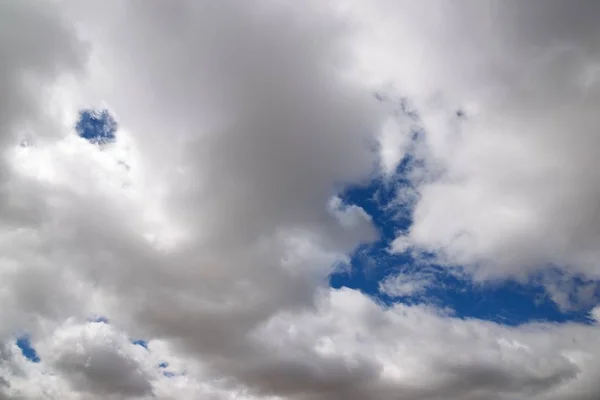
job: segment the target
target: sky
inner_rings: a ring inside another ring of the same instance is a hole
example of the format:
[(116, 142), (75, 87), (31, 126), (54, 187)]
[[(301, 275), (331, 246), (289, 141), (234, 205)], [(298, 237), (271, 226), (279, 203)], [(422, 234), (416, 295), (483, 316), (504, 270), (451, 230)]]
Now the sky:
[(44, 399), (275, 400), (594, 400), (600, 398), (600, 165), (596, 150), (600, 144), (600, 92), (599, 3), (585, 0), (426, 0), (213, 1), (9, 0), (0, 3), (0, 305), (0, 400)]

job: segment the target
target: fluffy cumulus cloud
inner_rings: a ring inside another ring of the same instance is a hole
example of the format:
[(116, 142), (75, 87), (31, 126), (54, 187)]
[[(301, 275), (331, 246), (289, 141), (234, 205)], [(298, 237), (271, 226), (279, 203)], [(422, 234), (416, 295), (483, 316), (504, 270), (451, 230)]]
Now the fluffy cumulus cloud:
[[(454, 316), (450, 309), (424, 305), (383, 305), (357, 290), (329, 288), (327, 277), (361, 245), (377, 239), (377, 231), (367, 211), (343, 200), (343, 189), (378, 177), (390, 185), (397, 184), (396, 168), (402, 161), (411, 165), (395, 203), (409, 202), (412, 224), (390, 244), (390, 251), (424, 255), (475, 279), (540, 278), (558, 304), (593, 306), (598, 273), (598, 178), (596, 157), (599, 54), (597, 46), (599, 6), (592, 2), (528, 1), (302, 1), (9, 1), (0, 2), (0, 268), (0, 399), (190, 399), (305, 400), (345, 399), (588, 400), (600, 397), (600, 329), (596, 307), (587, 325), (530, 323), (516, 327)], [(392, 297), (414, 296), (434, 284), (427, 274), (401, 274), (381, 282), (379, 289)], [(26, 334), (40, 359), (32, 363), (14, 340)], [(89, 130), (112, 115), (115, 119), (95, 141)]]
[[(559, 1), (522, 3), (517, 1), (453, 2), (433, 1), (426, 4), (386, 4), (387, 8), (372, 7), (370, 19), (380, 21), (382, 26), (373, 37), (382, 41), (363, 52), (381, 61), (378, 66), (366, 65), (373, 77), (384, 77), (410, 104), (419, 117), (417, 128), (424, 133), (412, 153), (426, 165), (414, 171), (413, 181), (420, 195), (414, 210), (414, 222), (409, 231), (399, 237), (396, 248), (400, 251), (412, 244), (416, 250), (435, 251), (441, 263), (467, 267), (481, 277), (522, 276), (550, 266), (592, 279), (598, 278), (597, 196), (599, 180), (596, 171), (598, 80), (597, 28), (594, 19), (600, 10), (595, 2), (581, 1), (572, 4)], [(403, 154), (399, 145), (388, 140), (383, 141), (387, 164), (396, 147), (399, 162)]]

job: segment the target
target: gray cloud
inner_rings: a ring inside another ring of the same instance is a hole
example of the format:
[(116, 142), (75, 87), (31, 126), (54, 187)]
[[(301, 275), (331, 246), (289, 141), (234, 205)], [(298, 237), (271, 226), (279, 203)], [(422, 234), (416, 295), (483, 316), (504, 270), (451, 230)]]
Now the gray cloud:
[[(0, 89), (2, 93), (0, 104), (0, 196), (0, 222), (3, 226), (2, 243), (3, 252), (2, 279), (6, 288), (11, 288), (19, 263), (13, 263), (9, 252), (3, 249), (10, 244), (12, 234), (23, 228), (40, 223), (45, 205), (43, 200), (15, 174), (6, 156), (9, 151), (32, 132), (43, 138), (61, 135), (49, 112), (50, 104), (49, 88), (58, 78), (80, 72), (85, 58), (85, 51), (75, 36), (70, 22), (66, 22), (55, 8), (45, 3), (7, 1), (0, 4)], [(35, 297), (34, 293), (12, 288), (16, 290), (4, 289), (0, 295), (5, 308), (0, 325), (0, 337), (4, 340), (13, 330), (27, 327), (31, 314), (44, 313), (44, 309), (30, 310), (18, 300), (30, 296)], [(36, 281), (35, 276), (30, 283)]]
[(92, 393), (101, 396), (110, 396), (139, 397), (152, 393), (152, 386), (149, 377), (128, 349), (135, 346), (104, 323), (92, 323), (82, 327), (67, 327), (57, 332), (53, 338), (52, 351), (55, 355), (50, 355), (50, 362), (56, 370), (66, 377), (75, 390)]
[[(437, 251), (443, 262), (464, 264), (482, 276), (525, 275), (544, 262), (568, 264), (575, 271), (595, 276), (594, 204), (594, 83), (584, 93), (573, 84), (593, 59), (593, 5), (578, 8), (587, 18), (553, 4), (501, 2), (427, 3), (377, 1), (345, 8), (333, 1), (296, 4), (259, 0), (251, 2), (228, 1), (62, 2), (34, 6), (7, 2), (7, 24), (0, 24), (19, 40), (0, 39), (0, 83), (13, 103), (0, 111), (0, 122), (10, 134), (4, 142), (2, 209), (2, 292), (1, 331), (6, 338), (17, 329), (29, 329), (42, 361), (38, 366), (18, 358), (23, 377), (3, 372), (13, 394), (33, 398), (179, 398), (316, 400), (341, 398), (414, 399), (582, 399), (596, 394), (598, 326), (528, 326), (508, 328), (486, 322), (458, 320), (423, 307), (382, 307), (356, 291), (327, 289), (327, 277), (336, 262), (343, 261), (358, 244), (376, 237), (365, 211), (341, 205), (336, 196), (345, 185), (370, 179), (380, 159), (374, 150), (386, 117), (371, 95), (381, 81), (391, 81), (414, 102), (429, 136), (416, 146), (429, 168), (416, 181), (415, 223), (404, 243)], [(76, 137), (71, 126), (78, 107), (108, 107), (121, 124), (115, 143), (100, 148)], [(24, 120), (31, 126), (32, 146), (17, 147), (21, 132), (16, 126)], [(150, 338), (149, 351), (137, 349), (126, 340), (127, 336)], [(111, 325), (80, 322), (92, 314), (109, 315)], [(176, 374), (167, 378), (156, 365), (167, 358)], [(459, 106), (465, 110), (464, 126), (449, 120)], [(39, 97), (22, 74), (24, 70), (48, 97)], [(581, 43), (579, 47), (554, 54), (555, 44)], [(387, 166), (407, 149), (388, 151)], [(388, 146), (406, 146), (404, 139), (387, 137)], [(409, 124), (399, 124), (391, 134), (402, 135)], [(559, 16), (581, 21), (576, 30)], [(443, 180), (431, 179), (433, 169), (444, 171)], [(566, 136), (576, 126), (578, 141)], [(466, 242), (454, 239), (463, 231)], [(48, 98), (57, 112), (49, 113)], [(85, 62), (85, 75), (76, 75)]]

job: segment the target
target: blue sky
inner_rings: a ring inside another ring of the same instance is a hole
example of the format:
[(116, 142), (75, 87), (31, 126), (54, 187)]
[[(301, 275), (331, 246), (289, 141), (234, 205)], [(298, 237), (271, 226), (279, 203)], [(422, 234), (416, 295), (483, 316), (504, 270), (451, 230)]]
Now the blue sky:
[[(411, 225), (410, 210), (407, 206), (392, 206), (397, 192), (409, 183), (401, 176), (410, 160), (406, 160), (399, 168), (397, 180), (393, 185), (378, 179), (371, 181), (367, 186), (349, 188), (343, 195), (344, 202), (361, 206), (370, 215), (380, 235), (380, 239), (374, 243), (362, 246), (353, 254), (350, 270), (343, 270), (331, 276), (331, 285), (336, 288), (344, 286), (360, 290), (388, 304), (398, 301), (410, 303), (426, 303), (449, 308), (454, 311), (456, 316), (464, 318), (474, 318), (493, 321), (509, 325), (516, 325), (536, 321), (563, 322), (570, 321), (589, 322), (589, 311), (592, 307), (563, 311), (549, 298), (542, 285), (534, 283), (520, 283), (512, 280), (478, 284), (468, 279), (461, 279), (443, 267), (432, 265), (421, 266), (408, 254), (393, 254), (388, 251), (392, 240), (396, 238), (398, 232), (408, 229)], [(430, 272), (434, 282), (423, 294), (416, 297), (391, 298), (379, 292), (379, 283), (385, 278), (401, 271), (410, 274), (424, 269)]]
[(114, 140), (117, 127), (117, 124), (113, 116), (105, 109), (98, 110), (92, 109), (85, 109), (80, 111), (78, 120), (75, 127), (78, 134), (82, 137), (94, 143), (102, 143)]
[[(362, 207), (370, 216), (380, 236), (376, 242), (361, 246), (352, 256), (350, 268), (341, 270), (330, 277), (331, 287), (347, 287), (360, 290), (386, 304), (397, 302), (433, 304), (438, 307), (446, 307), (457, 317), (487, 320), (514, 326), (530, 322), (572, 322), (590, 323), (589, 313), (595, 304), (590, 304), (566, 310), (562, 309), (551, 299), (543, 285), (534, 278), (522, 283), (512, 279), (495, 281), (475, 282), (463, 275), (455, 273), (434, 263), (423, 263), (423, 255), (416, 261), (410, 253), (395, 254), (389, 251), (392, 242), (399, 234), (409, 230), (413, 221), (411, 204), (398, 202), (400, 192), (412, 189), (408, 176), (414, 167), (419, 167), (421, 162), (408, 152), (399, 164), (393, 177), (376, 177), (367, 184), (348, 188), (341, 196), (344, 202)], [(432, 282), (419, 295), (392, 298), (379, 290), (380, 282), (400, 272), (409, 275), (425, 271)], [(413, 120), (418, 120), (418, 115), (401, 100), (398, 112), (403, 113)], [(575, 288), (583, 282), (577, 278), (569, 278)], [(414, 131), (413, 141), (427, 132)], [(455, 114), (460, 118), (466, 118), (465, 113), (461, 109)], [(377, 96), (377, 100), (384, 101), (383, 97)]]
[[(367, 184), (348, 188), (341, 196), (344, 202), (362, 207), (370, 216), (380, 236), (379, 241), (362, 246), (354, 252), (350, 267), (332, 275), (330, 280), (331, 286), (357, 289), (387, 304), (398, 302), (431, 304), (440, 307), (447, 307), (457, 317), (488, 320), (508, 325), (517, 325), (536, 321), (559, 322), (575, 321), (585, 323), (590, 323), (589, 313), (595, 304), (587, 304), (566, 310), (559, 307), (550, 297), (539, 279), (532, 278), (524, 282), (509, 279), (481, 282), (473, 282), (470, 277), (455, 273), (432, 262), (428, 263), (421, 255), (419, 260), (415, 260), (410, 253), (394, 254), (389, 251), (392, 241), (401, 233), (406, 233), (412, 225), (412, 204), (408, 201), (404, 203), (397, 201), (408, 196), (401, 196), (402, 192), (414, 193), (409, 175), (416, 168), (422, 167), (423, 160), (414, 157), (410, 149), (400, 162), (392, 176), (376, 177)], [(427, 273), (430, 284), (416, 296), (390, 297), (379, 290), (380, 282), (400, 272), (409, 276), (423, 271)], [(395, 99), (383, 94), (375, 94), (376, 99), (381, 103), (392, 104), (395, 113), (418, 123), (419, 115), (404, 98)], [(412, 132), (412, 145), (428, 134), (416, 125)], [(584, 283), (585, 279), (578, 277), (566, 278), (574, 289)], [(455, 116), (463, 121), (468, 117), (464, 110), (458, 107)]]
[(20, 348), (22, 353), (24, 357), (32, 362), (37, 363), (41, 360), (40, 359), (36, 351), (32, 346), (30, 339), (28, 335), (23, 335), (18, 337), (16, 341), (17, 346)]

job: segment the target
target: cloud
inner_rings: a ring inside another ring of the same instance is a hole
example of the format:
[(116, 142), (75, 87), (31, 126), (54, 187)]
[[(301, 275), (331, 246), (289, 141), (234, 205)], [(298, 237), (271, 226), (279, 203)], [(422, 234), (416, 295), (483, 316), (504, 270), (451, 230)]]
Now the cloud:
[[(0, 5), (0, 52), (2, 60), (0, 64), (0, 86), (5, 100), (0, 108), (0, 216), (2, 227), (1, 243), (3, 255), (1, 272), (4, 288), (0, 293), (1, 301), (5, 305), (0, 326), (0, 337), (5, 337), (14, 329), (28, 326), (28, 309), (30, 305), (42, 313), (52, 311), (42, 302), (37, 303), (39, 291), (22, 290), (22, 279), (29, 275), (31, 279), (27, 285), (33, 289), (45, 271), (38, 270), (41, 274), (30, 274), (36, 267), (36, 254), (24, 255), (30, 260), (21, 259), (18, 263), (6, 247), (13, 247), (9, 243), (30, 227), (40, 224), (44, 210), (44, 201), (30, 190), (33, 189), (12, 172), (12, 166), (5, 155), (33, 131), (42, 140), (60, 136), (61, 132), (52, 115), (51, 98), (51, 88), (58, 80), (81, 72), (85, 59), (85, 49), (77, 39), (70, 23), (65, 20), (55, 8), (47, 4), (24, 4), (13, 2), (7, 2)], [(16, 271), (23, 262), (28, 262), (32, 269)]]
[(598, 307), (594, 307), (591, 312), (591, 318), (593, 318), (596, 322), (600, 322), (600, 308)]
[[(193, 2), (181, 2), (167, 9), (159, 2), (143, 4), (102, 3), (103, 11), (93, 12), (95, 5), (62, 4), (61, 12), (73, 21), (78, 37), (90, 44), (87, 77), (66, 88), (72, 91), (57, 107), (68, 117), (70, 107), (110, 109), (121, 127), (114, 142), (98, 148), (75, 135), (75, 120), (54, 120), (68, 134), (50, 141), (33, 140), (28, 147), (11, 148), (6, 160), (14, 177), (25, 185), (39, 219), (29, 227), (6, 235), (6, 259), (15, 266), (6, 270), (9, 281), (20, 284), (6, 294), (15, 308), (29, 310), (32, 322), (41, 317), (47, 325), (28, 323), (33, 338), (43, 337), (66, 316), (105, 315), (136, 337), (161, 337), (177, 343), (179, 349), (210, 362), (214, 376), (235, 375), (255, 357), (258, 364), (264, 356), (246, 337), (256, 326), (276, 312), (313, 306), (314, 293), (324, 286), (336, 260), (343, 259), (358, 243), (374, 238), (367, 219), (352, 207), (332, 213), (327, 204), (347, 183), (368, 178), (374, 170), (377, 156), (368, 149), (380, 115), (367, 88), (343, 76), (346, 56), (342, 23), (310, 6), (296, 10), (270, 2), (258, 2), (251, 6), (229, 1), (206, 9)], [(74, 390), (98, 393), (109, 386), (96, 377), (106, 369), (102, 364), (72, 383)], [(249, 385), (260, 387), (270, 378), (263, 375)], [(152, 49), (140, 45), (139, 39), (153, 43)], [(106, 356), (115, 362), (119, 360), (103, 347)], [(60, 361), (64, 368), (79, 368)], [(100, 97), (107, 107), (98, 107)]]
[[(15, 375), (3, 374), (10, 383), (11, 394), (34, 398), (50, 394), (63, 398), (195, 398), (234, 399), (271, 399), (274, 394), (294, 399), (359, 398), (396, 399), (400, 393), (405, 399), (495, 399), (526, 398), (545, 400), (562, 398), (573, 399), (593, 398), (599, 388), (594, 384), (597, 374), (598, 325), (532, 324), (509, 328), (492, 322), (453, 318), (432, 308), (397, 304), (387, 310), (354, 289), (326, 290), (317, 297), (317, 309), (282, 313), (273, 316), (253, 332), (249, 339), (264, 356), (243, 359), (242, 355), (228, 359), (235, 376), (212, 377), (211, 362), (188, 353), (179, 353), (168, 341), (149, 340), (147, 349), (134, 345), (125, 333), (106, 323), (67, 321), (34, 346), (39, 349), (41, 362), (37, 365), (15, 356), (12, 361), (22, 372)], [(165, 376), (159, 364), (168, 359), (173, 375)]]
[[(281, 357), (305, 344), (305, 352), (293, 354), (294, 359), (321, 358), (345, 366), (347, 382), (335, 376), (336, 369), (320, 370), (321, 361), (308, 362), (321, 378), (339, 384), (330, 391), (340, 398), (370, 398), (393, 399), (400, 394), (407, 399), (487, 399), (531, 398), (548, 399), (563, 393), (567, 399), (569, 392), (586, 387), (585, 382), (593, 377), (583, 370), (594, 366), (594, 357), (576, 359), (587, 351), (581, 347), (586, 339), (594, 337), (596, 328), (567, 324), (562, 326), (546, 325), (528, 325), (517, 328), (503, 327), (495, 323), (455, 319), (423, 306), (396, 305), (384, 311), (374, 302), (356, 291), (345, 289), (332, 292), (323, 298), (317, 313), (309, 312), (271, 320), (262, 333)], [(300, 383), (298, 399), (323, 399), (330, 395), (324, 388)], [(590, 395), (595, 390), (588, 388)]]
[(100, 323), (89, 323), (83, 326), (72, 325), (63, 327), (52, 336), (51, 350), (47, 356), (51, 365), (69, 380), (70, 384), (78, 391), (91, 392), (98, 395), (109, 396), (117, 394), (127, 397), (138, 397), (151, 393), (152, 387), (148, 375), (139, 364), (135, 352), (134, 344), (130, 342), (128, 338), (115, 332), (108, 324)]
[[(479, 277), (526, 277), (550, 265), (557, 266), (568, 274), (582, 274), (591, 279), (597, 279), (597, 195), (598, 179), (594, 149), (597, 145), (597, 51), (595, 43), (598, 32), (592, 21), (599, 11), (596, 3), (582, 1), (573, 6), (555, 0), (545, 4), (495, 1), (454, 3), (439, 1), (422, 5), (381, 1), (373, 3), (366, 14), (380, 22), (373, 30), (374, 47), (360, 49), (369, 58), (365, 62), (372, 76), (393, 83), (393, 90), (408, 98), (419, 117), (419, 124), (424, 133), (413, 154), (426, 165), (413, 179), (419, 193), (410, 230), (398, 243), (411, 242), (418, 249), (435, 252), (440, 263), (465, 267)], [(384, 157), (402, 147), (390, 141), (382, 150)], [(367, 64), (374, 57), (380, 62)]]
[(420, 294), (434, 283), (431, 276), (427, 274), (418, 272), (416, 273), (400, 273), (386, 277), (384, 280), (379, 283), (379, 291), (391, 297), (396, 297), (411, 296)]
[[(578, 16), (551, 3), (541, 16), (532, 4), (467, 2), (463, 8), (441, 2), (422, 5), (381, 1), (343, 6), (334, 1), (290, 4), (273, 0), (184, 2), (65, 2), (0, 4), (0, 27), (11, 34), (0, 35), (0, 84), (11, 103), (1, 109), (0, 275), (0, 337), (2, 341), (2, 388), (8, 398), (309, 399), (416, 399), (581, 399), (598, 397), (597, 325), (531, 325), (509, 328), (483, 321), (456, 319), (428, 307), (396, 305), (386, 308), (357, 291), (328, 289), (328, 275), (358, 247), (376, 237), (367, 212), (340, 200), (345, 186), (369, 181), (382, 167), (389, 176), (408, 151), (426, 167), (414, 172), (414, 225), (398, 242), (406, 249), (433, 251), (443, 263), (462, 265), (481, 276), (526, 274), (549, 262), (590, 278), (594, 277), (594, 123), (593, 80), (585, 81), (587, 97), (568, 80), (586, 67), (594, 48), (584, 43), (595, 34), (589, 9), (578, 33), (557, 22)], [(76, 134), (78, 111), (107, 109), (119, 125), (114, 139), (98, 147)], [(420, 118), (406, 121), (372, 95), (389, 81)], [(29, 363), (11, 344), (21, 330), (28, 332), (41, 362)], [(556, 42), (585, 44), (566, 53), (547, 50)], [(414, 125), (426, 133), (415, 141), (410, 135)], [(144, 338), (147, 348), (132, 344), (130, 338)], [(170, 377), (158, 365), (169, 362)], [(102, 314), (108, 323), (89, 321)]]

